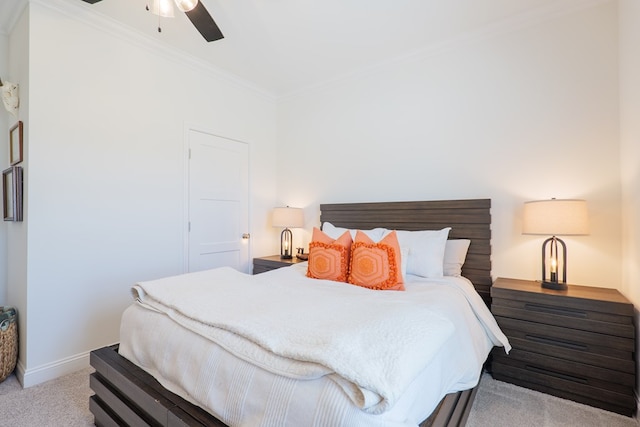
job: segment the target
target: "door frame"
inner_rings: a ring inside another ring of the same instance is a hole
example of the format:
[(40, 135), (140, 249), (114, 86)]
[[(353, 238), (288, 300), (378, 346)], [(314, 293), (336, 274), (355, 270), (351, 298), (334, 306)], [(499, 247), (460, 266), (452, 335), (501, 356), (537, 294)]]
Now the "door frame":
[[(245, 141), (227, 136), (210, 128), (192, 123), (185, 123), (183, 131), (183, 215), (182, 219), (183, 249), (182, 272), (188, 274), (189, 256), (189, 246), (190, 242), (189, 223), (190, 214), (189, 209), (189, 196), (190, 184), (189, 180), (190, 172), (190, 142), (189, 135), (190, 131), (194, 131), (204, 133), (247, 145), (248, 181), (247, 208), (247, 224), (248, 232), (251, 236), (252, 224), (251, 218), (252, 206), (252, 200), (250, 196), (252, 184), (251, 177), (251, 144)], [(251, 268), (252, 252), (252, 240), (250, 236), (248, 243), (248, 264), (245, 268), (245, 272), (249, 272)]]

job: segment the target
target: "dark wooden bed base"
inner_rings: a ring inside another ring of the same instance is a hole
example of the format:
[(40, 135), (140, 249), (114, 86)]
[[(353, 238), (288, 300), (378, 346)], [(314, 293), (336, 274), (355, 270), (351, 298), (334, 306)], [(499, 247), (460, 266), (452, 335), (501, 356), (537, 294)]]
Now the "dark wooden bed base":
[[(376, 227), (383, 227), (391, 229), (418, 230), (438, 229), (451, 226), (450, 239), (468, 238), (472, 241), (462, 274), (471, 280), (485, 302), (490, 303), (491, 272), (490, 247), (491, 228), (490, 199), (475, 200), (333, 204), (321, 204), (321, 222), (328, 221), (339, 227), (366, 229)], [(118, 354), (116, 345), (91, 351), (90, 362), (95, 371), (90, 377), (90, 386), (95, 394), (90, 399), (90, 408), (97, 426), (207, 426), (227, 426), (207, 412), (163, 388), (153, 377), (137, 366)], [(465, 425), (477, 388), (446, 395), (431, 416), (421, 423), (419, 427), (456, 427)]]
[[(117, 353), (117, 345), (92, 351), (90, 357), (91, 366), (96, 370), (90, 377), (90, 386), (95, 394), (90, 397), (90, 409), (94, 416), (96, 426), (165, 426), (170, 427), (199, 426), (226, 427), (226, 425), (207, 412), (165, 389), (149, 374)], [(421, 423), (419, 427), (453, 427), (464, 426), (476, 392), (476, 388), (447, 395), (428, 419)]]

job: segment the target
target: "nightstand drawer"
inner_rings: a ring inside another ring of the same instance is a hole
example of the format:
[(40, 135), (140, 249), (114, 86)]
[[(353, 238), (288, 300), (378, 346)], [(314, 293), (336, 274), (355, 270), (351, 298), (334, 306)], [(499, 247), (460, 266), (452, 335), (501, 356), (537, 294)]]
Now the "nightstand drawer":
[[(633, 394), (633, 388), (635, 384), (635, 378), (634, 374), (609, 369), (609, 366), (597, 366), (585, 360), (574, 361), (561, 357), (555, 357), (545, 354), (527, 351), (513, 348), (508, 355), (499, 351), (494, 352), (494, 360), (498, 363), (538, 372), (555, 372), (559, 378), (572, 378), (581, 383), (626, 394)], [(608, 363), (616, 363), (610, 357)]]
[(562, 358), (569, 361), (589, 364), (594, 366), (608, 369), (612, 371), (620, 371), (632, 374), (635, 372), (635, 363), (630, 352), (608, 351), (605, 347), (593, 346), (574, 345), (570, 342), (548, 339), (541, 340), (537, 337), (505, 329), (502, 330), (509, 338), (510, 342), (514, 349), (537, 353), (541, 355)]
[(571, 309), (613, 314), (632, 317), (634, 313), (633, 305), (622, 295), (614, 289), (575, 285), (570, 285), (567, 291), (558, 291), (541, 288), (540, 282), (525, 280), (499, 278), (495, 282), (499, 282), (499, 287), (492, 286), (491, 295), (493, 299), (503, 299), (550, 306)]
[(507, 329), (520, 334), (527, 334), (531, 336), (540, 338), (540, 343), (546, 338), (552, 341), (564, 341), (568, 343), (567, 347), (577, 349), (583, 348), (587, 350), (592, 347), (603, 347), (602, 354), (606, 354), (611, 355), (611, 349), (624, 351), (622, 358), (631, 358), (630, 354), (635, 350), (635, 346), (634, 339), (610, 335), (583, 330), (570, 329), (561, 325), (551, 325), (513, 318), (506, 317), (495, 315), (496, 320), (502, 329)]
[(258, 274), (281, 268), (285, 267), (289, 267), (298, 263), (305, 262), (295, 257), (288, 259), (283, 259), (278, 255), (272, 255), (274, 256), (261, 257), (253, 259), (253, 275)]
[(276, 268), (259, 265), (254, 264), (253, 269), (253, 273), (254, 275), (262, 273), (272, 270)]
[(497, 305), (514, 309), (523, 310), (539, 314), (546, 314), (566, 318), (569, 320), (586, 320), (613, 323), (618, 323), (622, 325), (630, 325), (630, 319), (629, 315), (617, 314), (609, 312), (596, 311), (583, 308), (568, 307), (558, 304), (558, 299), (548, 301), (543, 303), (499, 298), (494, 298), (492, 303)]
[(616, 336), (634, 338), (634, 327), (630, 322), (630, 317), (582, 310), (565, 308), (546, 304), (528, 303), (521, 301), (511, 301), (494, 298), (492, 302), (492, 311), (494, 315), (531, 321), (543, 324), (554, 325), (581, 330), (613, 335)]

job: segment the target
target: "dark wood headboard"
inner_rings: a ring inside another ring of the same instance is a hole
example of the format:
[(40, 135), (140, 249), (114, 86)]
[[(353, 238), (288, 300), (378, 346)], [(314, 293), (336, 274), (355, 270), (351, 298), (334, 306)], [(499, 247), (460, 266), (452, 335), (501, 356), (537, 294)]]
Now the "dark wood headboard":
[(471, 243), (461, 274), (470, 280), (487, 305), (490, 306), (490, 289), (492, 284), (491, 269), (491, 226), (491, 199), (472, 199), (468, 200), (455, 200), (400, 202), (320, 204), (321, 215), (320, 222), (330, 222), (336, 226), (353, 229), (368, 229), (378, 227), (400, 230), (438, 230), (450, 226), (449, 239), (470, 239)]

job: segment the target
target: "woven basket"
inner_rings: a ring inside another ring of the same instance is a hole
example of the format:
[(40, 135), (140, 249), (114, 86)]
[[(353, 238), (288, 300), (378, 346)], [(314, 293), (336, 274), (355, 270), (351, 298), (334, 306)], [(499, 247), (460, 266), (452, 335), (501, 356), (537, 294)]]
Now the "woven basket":
[(18, 347), (17, 318), (15, 309), (8, 307), (0, 307), (0, 382), (4, 381), (14, 370), (17, 362)]

